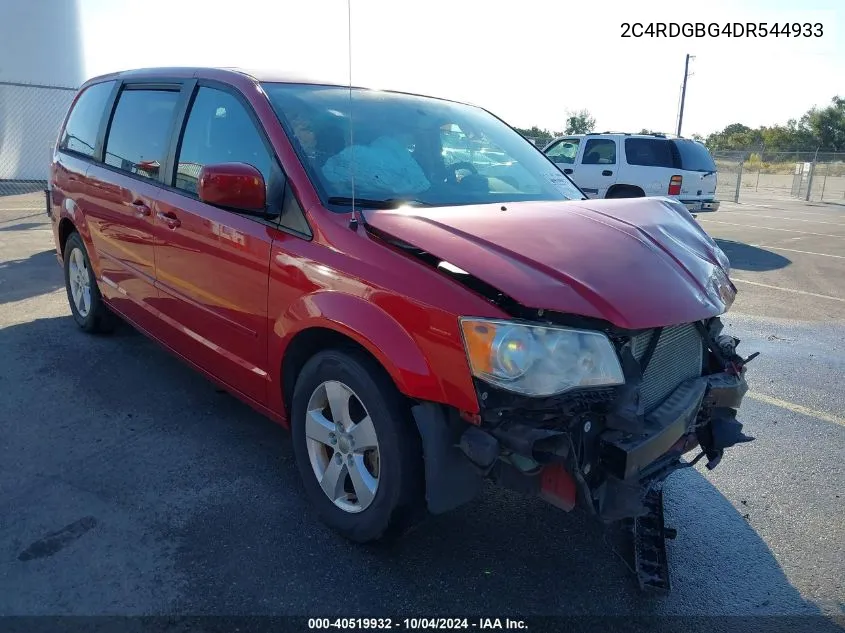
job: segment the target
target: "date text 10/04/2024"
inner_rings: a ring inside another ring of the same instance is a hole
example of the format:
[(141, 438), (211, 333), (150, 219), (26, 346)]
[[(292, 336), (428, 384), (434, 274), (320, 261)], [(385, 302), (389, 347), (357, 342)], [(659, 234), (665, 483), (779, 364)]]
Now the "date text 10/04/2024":
[(622, 38), (668, 38), (689, 37), (702, 38), (706, 37), (749, 38), (765, 37), (786, 38), (818, 38), (824, 35), (823, 23), (797, 22), (772, 23), (764, 22), (688, 23), (621, 23)]
[(389, 618), (308, 618), (308, 628), (314, 630), (346, 629), (357, 630), (384, 630), (391, 629), (414, 630), (442, 630), (447, 629), (470, 630), (524, 630), (528, 628), (524, 620), (507, 618), (401, 618), (397, 619)]

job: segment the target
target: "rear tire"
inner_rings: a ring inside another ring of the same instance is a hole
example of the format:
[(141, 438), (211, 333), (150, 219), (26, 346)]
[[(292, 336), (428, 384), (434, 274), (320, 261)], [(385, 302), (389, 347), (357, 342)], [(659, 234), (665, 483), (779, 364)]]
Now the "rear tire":
[(82, 240), (78, 233), (74, 232), (67, 239), (64, 249), (64, 272), (66, 291), (73, 318), (82, 330), (91, 333), (107, 333), (113, 331), (115, 324), (115, 318), (105, 305), (99, 291), (89, 257)]
[[(291, 415), (293, 450), (306, 493), (323, 522), (349, 540), (362, 543), (395, 537), (406, 531), (424, 514), (424, 481), (421, 440), (407, 405), (384, 369), (365, 354), (353, 349), (321, 351), (307, 362), (298, 376), (292, 400)], [(368, 419), (370, 424), (365, 434), (360, 433)], [(358, 440), (366, 435), (367, 441)]]

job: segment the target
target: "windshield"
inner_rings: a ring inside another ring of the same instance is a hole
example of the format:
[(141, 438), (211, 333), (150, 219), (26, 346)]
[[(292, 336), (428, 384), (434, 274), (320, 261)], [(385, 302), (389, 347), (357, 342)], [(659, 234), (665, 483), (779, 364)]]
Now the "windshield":
[[(407, 201), (436, 206), (524, 201), (585, 199), (583, 195), (571, 181), (534, 146), (500, 120), (480, 108), (432, 98), (360, 89), (347, 88), (332, 86), (269, 83), (262, 86), (324, 202), (339, 211), (347, 211), (353, 194), (364, 206), (381, 201)], [(352, 109), (351, 145), (350, 140), (350, 104)]]
[(714, 160), (705, 146), (695, 141), (689, 140), (673, 140), (680, 154), (682, 169), (691, 171), (714, 172), (717, 170)]

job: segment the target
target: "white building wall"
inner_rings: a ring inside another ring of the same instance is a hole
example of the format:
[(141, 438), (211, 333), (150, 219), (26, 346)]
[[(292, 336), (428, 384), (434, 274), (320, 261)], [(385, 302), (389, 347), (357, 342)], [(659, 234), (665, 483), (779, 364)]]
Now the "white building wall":
[(73, 91), (59, 88), (77, 88), (84, 79), (79, 6), (77, 0), (0, 0), (0, 180), (46, 180), (51, 153), (59, 128), (74, 95)]

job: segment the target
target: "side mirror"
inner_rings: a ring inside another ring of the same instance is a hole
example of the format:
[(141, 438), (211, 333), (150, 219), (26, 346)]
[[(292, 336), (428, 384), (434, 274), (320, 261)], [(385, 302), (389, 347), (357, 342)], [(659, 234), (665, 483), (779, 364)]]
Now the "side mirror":
[(201, 201), (218, 206), (239, 210), (255, 212), (265, 211), (266, 203), (266, 187), (262, 174), (253, 166), (245, 163), (234, 162), (206, 165), (201, 169), (198, 182), (198, 196)]

